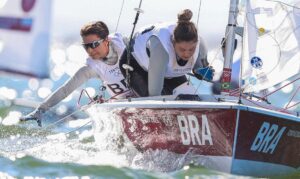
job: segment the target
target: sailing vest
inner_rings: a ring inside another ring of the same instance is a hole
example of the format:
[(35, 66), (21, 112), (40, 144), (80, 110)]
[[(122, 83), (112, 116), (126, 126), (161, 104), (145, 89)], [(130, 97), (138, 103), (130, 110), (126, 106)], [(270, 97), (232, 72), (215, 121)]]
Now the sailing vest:
[(113, 55), (117, 55), (118, 60), (117, 60), (116, 64), (112, 65), (107, 64), (101, 60), (95, 60), (91, 58), (87, 58), (87, 65), (94, 69), (97, 73), (102, 81), (103, 85), (111, 96), (119, 99), (124, 98), (131, 96), (131, 92), (129, 90), (126, 86), (125, 80), (124, 77), (121, 72), (119, 66), (119, 60), (123, 52), (126, 47), (123, 41), (121, 34), (115, 33), (117, 34), (112, 34), (108, 36), (109, 40), (110, 40), (111, 46), (110, 50), (112, 50)]
[(182, 66), (178, 65), (176, 58), (176, 54), (172, 42), (172, 35), (175, 27), (175, 23), (158, 23), (160, 24), (155, 24), (142, 29), (136, 33), (132, 55), (136, 58), (136, 60), (144, 70), (148, 71), (149, 65), (149, 54), (147, 54), (147, 42), (151, 36), (155, 36), (159, 39), (165, 50), (169, 55), (169, 59), (166, 73), (164, 78), (171, 78), (185, 75), (191, 71), (198, 57), (199, 53), (199, 41), (193, 56), (189, 60), (186, 65)]

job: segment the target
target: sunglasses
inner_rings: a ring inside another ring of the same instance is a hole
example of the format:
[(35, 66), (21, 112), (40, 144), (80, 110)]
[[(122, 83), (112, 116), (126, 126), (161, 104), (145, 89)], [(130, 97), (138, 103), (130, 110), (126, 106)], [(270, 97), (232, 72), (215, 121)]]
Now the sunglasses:
[(82, 46), (86, 49), (84, 50), (88, 50), (88, 48), (94, 49), (98, 47), (100, 44), (101, 46), (101, 43), (105, 40), (103, 39), (95, 41), (92, 41), (94, 42), (84, 44), (83, 42)]

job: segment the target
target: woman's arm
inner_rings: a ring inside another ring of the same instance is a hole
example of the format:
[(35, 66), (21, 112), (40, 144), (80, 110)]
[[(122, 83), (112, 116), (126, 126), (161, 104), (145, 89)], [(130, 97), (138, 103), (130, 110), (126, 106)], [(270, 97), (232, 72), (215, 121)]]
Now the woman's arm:
[(77, 88), (89, 79), (98, 77), (97, 73), (90, 67), (88, 66), (83, 66), (75, 73), (73, 77), (72, 77), (65, 83), (47, 98), (39, 107), (39, 109), (41, 109), (45, 111), (52, 107), (58, 103), (70, 94)]
[(149, 46), (150, 54), (149, 65), (148, 74), (149, 96), (156, 96), (161, 95), (161, 94), (163, 87), (164, 79), (169, 59), (169, 55), (168, 54), (165, 50), (159, 39), (155, 36), (151, 36), (149, 40)]

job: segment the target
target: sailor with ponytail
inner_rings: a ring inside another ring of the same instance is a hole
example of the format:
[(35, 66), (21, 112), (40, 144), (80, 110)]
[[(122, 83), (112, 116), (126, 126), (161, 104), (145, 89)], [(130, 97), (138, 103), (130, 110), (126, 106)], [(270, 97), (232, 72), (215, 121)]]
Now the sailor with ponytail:
[[(160, 23), (146, 26), (142, 28), (135, 34), (134, 43), (131, 54), (131, 61), (130, 66), (132, 66), (134, 70), (130, 72), (130, 87), (140, 96), (172, 95), (177, 87), (187, 83), (186, 74), (199, 71), (198, 69), (202, 69), (209, 66), (207, 59), (207, 52), (205, 44), (201, 37), (199, 37), (197, 29), (195, 25), (191, 20), (193, 14), (188, 8), (178, 14), (178, 19), (176, 23)], [(204, 74), (195, 74), (196, 77), (210, 81), (213, 75), (213, 70), (210, 69), (209, 78), (204, 78)], [(127, 51), (121, 57), (120, 65), (126, 63)], [(121, 68), (122, 73), (125, 75), (125, 70)]]

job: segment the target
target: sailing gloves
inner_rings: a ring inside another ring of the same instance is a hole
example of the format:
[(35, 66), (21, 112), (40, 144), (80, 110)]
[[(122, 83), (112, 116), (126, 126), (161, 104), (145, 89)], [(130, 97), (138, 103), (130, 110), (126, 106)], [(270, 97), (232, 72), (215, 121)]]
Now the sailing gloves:
[(42, 126), (41, 121), (42, 116), (45, 111), (45, 110), (37, 108), (38, 109), (36, 109), (32, 112), (26, 115), (27, 116), (22, 116), (20, 119), (20, 121), (25, 121), (34, 120), (39, 124), (37, 125), (41, 127)]
[(193, 70), (194, 76), (200, 80), (204, 80), (210, 82), (212, 81), (214, 74), (214, 69), (210, 66), (206, 66), (208, 67), (200, 68)]

